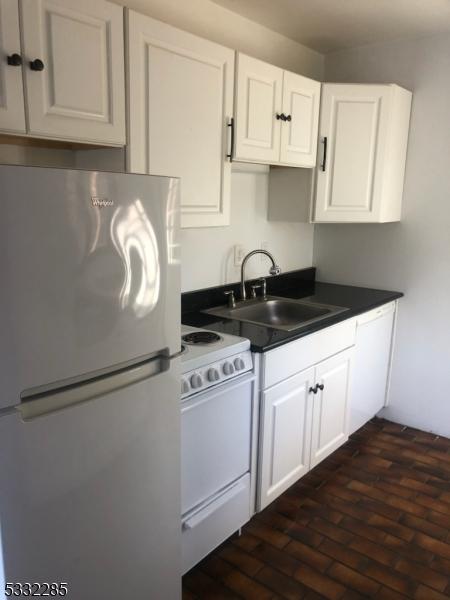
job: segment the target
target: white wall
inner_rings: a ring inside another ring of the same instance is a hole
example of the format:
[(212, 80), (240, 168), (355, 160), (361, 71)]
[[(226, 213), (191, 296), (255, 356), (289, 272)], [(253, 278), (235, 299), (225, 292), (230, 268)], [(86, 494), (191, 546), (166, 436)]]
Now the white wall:
[(406, 297), (401, 301), (389, 407), (385, 416), (402, 423), (450, 436), (450, 148), (450, 35), (433, 38), (369, 46), (335, 53), (326, 57), (326, 80), (349, 82), (394, 82), (414, 91), (403, 205), (402, 223), (375, 225), (320, 225), (315, 228), (314, 261), (319, 269), (319, 280), (363, 285), (403, 291)]
[[(236, 166), (238, 170), (232, 173), (231, 200), (231, 225), (227, 227), (182, 230), (182, 287), (184, 291), (237, 281), (240, 277), (240, 268), (234, 266), (234, 244), (243, 244), (246, 251), (261, 247), (262, 242), (268, 242), (268, 249), (274, 256), (283, 271), (312, 266), (313, 226), (305, 223), (291, 223), (269, 222), (267, 218), (268, 188), (268, 168), (254, 165)], [(246, 273), (250, 277), (268, 275), (270, 263), (267, 257), (255, 256), (248, 263)]]

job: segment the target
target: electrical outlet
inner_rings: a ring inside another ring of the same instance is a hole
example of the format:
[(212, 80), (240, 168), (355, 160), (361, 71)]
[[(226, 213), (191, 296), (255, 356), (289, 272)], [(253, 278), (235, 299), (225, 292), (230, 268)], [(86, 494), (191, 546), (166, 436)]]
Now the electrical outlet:
[(234, 263), (235, 267), (240, 267), (244, 258), (245, 254), (245, 249), (243, 245), (241, 244), (236, 244), (234, 247)]

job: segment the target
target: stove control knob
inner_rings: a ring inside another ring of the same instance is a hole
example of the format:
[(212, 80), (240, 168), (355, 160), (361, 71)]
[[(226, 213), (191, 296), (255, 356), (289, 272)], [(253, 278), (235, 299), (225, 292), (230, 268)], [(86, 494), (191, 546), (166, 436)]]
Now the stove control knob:
[(184, 394), (188, 393), (190, 389), (190, 387), (189, 382), (185, 379), (183, 379), (182, 382), (181, 389), (181, 393)]
[(245, 364), (242, 358), (239, 357), (234, 360), (234, 366), (237, 371), (243, 370), (245, 368)]
[(202, 377), (198, 373), (194, 373), (190, 378), (190, 383), (193, 389), (197, 389), (203, 386), (203, 380)]
[(220, 378), (220, 376), (219, 371), (215, 368), (210, 368), (207, 373), (207, 378), (209, 382), (214, 382), (219, 380)]
[(232, 363), (230, 362), (225, 362), (223, 365), (222, 370), (223, 368), (223, 373), (227, 376), (232, 375), (234, 372), (234, 367)]

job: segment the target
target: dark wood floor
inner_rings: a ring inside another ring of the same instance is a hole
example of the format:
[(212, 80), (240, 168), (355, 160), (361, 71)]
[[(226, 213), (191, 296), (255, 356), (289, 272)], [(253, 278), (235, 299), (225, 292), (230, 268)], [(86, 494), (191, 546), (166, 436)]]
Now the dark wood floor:
[(183, 599), (229, 599), (238, 598), (261, 600), (280, 598), (311, 600), (321, 598), (352, 600), (358, 598), (437, 600), (450, 597), (450, 440), (376, 419), (352, 436), (348, 443), (323, 462), (245, 526), (241, 537), (232, 537), (183, 578)]

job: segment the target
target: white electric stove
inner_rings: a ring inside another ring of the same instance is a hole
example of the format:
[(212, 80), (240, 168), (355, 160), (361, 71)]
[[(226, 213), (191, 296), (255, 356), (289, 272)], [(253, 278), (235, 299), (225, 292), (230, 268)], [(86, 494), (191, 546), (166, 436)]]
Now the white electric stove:
[(183, 375), (181, 387), (182, 399), (252, 370), (253, 366), (249, 340), (237, 336), (215, 332), (182, 325), (182, 371)]
[(240, 337), (182, 326), (182, 394), (181, 411), (182, 521), (182, 552), (183, 572), (187, 571), (250, 519), (252, 513), (251, 498), (252, 452), (257, 408), (256, 377), (254, 372), (249, 340)]

